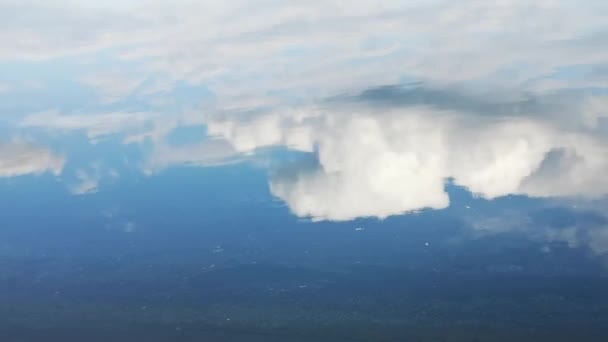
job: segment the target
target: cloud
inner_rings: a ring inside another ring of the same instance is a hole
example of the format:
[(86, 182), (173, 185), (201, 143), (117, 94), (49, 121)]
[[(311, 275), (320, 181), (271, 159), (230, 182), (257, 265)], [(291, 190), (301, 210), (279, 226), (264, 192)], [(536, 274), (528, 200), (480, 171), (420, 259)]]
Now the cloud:
[(165, 113), (158, 111), (106, 111), (98, 110), (88, 113), (77, 112), (73, 113), (64, 113), (58, 110), (50, 110), (26, 115), (15, 124), (20, 128), (31, 129), (41, 129), (56, 134), (71, 134), (80, 132), (86, 134), (90, 141), (94, 143), (109, 136), (116, 135), (122, 136), (124, 144), (130, 144), (142, 143), (147, 139), (154, 141), (161, 141), (177, 127), (198, 126), (205, 124), (206, 116), (198, 110), (182, 110), (172, 113)]
[(0, 143), (0, 177), (12, 177), (31, 174), (40, 174), (48, 172), (56, 175), (60, 175), (63, 169), (65, 162), (65, 158), (53, 153), (47, 148), (36, 146), (23, 142), (12, 142), (8, 143)]
[(88, 167), (76, 169), (75, 174), (76, 181), (71, 183), (69, 189), (72, 194), (77, 195), (93, 194), (98, 192), (102, 180), (109, 181), (116, 181), (120, 176), (119, 172), (113, 168), (107, 168), (101, 161), (97, 161), (89, 164)]
[[(321, 134), (315, 136), (315, 140), (320, 168), (315, 171), (287, 177), (278, 177), (271, 180), (271, 189), (274, 194), (286, 201), (294, 213), (300, 216), (311, 216), (317, 219), (346, 220), (361, 216), (372, 216), (385, 217), (393, 214), (425, 208), (442, 208), (448, 205), (448, 198), (443, 190), (445, 174), (445, 161), (435, 153), (442, 153), (444, 148), (441, 138), (443, 128), (429, 121), (420, 120), (424, 111), (413, 111), (409, 117), (393, 117), (385, 116), (386, 120), (375, 119), (372, 114), (351, 113), (341, 118), (334, 117), (332, 121), (326, 122), (330, 127), (320, 129)], [(390, 130), (392, 124), (400, 124), (401, 130)]]
[[(491, 5), (481, 0), (446, 1), (364, 1), (317, 0), (297, 3), (265, 0), (254, 5), (247, 1), (208, 1), (107, 2), (55, 0), (45, 1), (26, 0), (18, 2), (0, 2), (0, 22), (4, 23), (0, 36), (0, 60), (45, 59), (69, 55), (78, 60), (103, 51), (113, 61), (122, 60), (137, 64), (137, 69), (129, 81), (119, 82), (122, 77), (94, 77), (89, 81), (98, 86), (105, 100), (115, 99), (133, 90), (139, 80), (152, 76), (163, 80), (163, 87), (172, 87), (179, 82), (205, 85), (214, 93), (220, 106), (228, 108), (259, 102), (286, 104), (296, 101), (310, 101), (376, 85), (397, 83), (405, 79), (421, 80), (435, 84), (465, 84), (483, 88), (489, 85), (512, 89), (521, 88), (539, 91), (563, 88), (554, 82), (562, 78), (562, 71), (582, 65), (604, 65), (608, 55), (605, 17), (608, 13), (608, 7), (604, 1), (544, 0), (540, 1), (510, 0)], [(605, 84), (600, 80), (582, 78), (576, 87)]]
[[(94, 57), (131, 66), (128, 74), (116, 72), (88, 75), (80, 79), (99, 90), (102, 101), (115, 102), (134, 93), (162, 103), (158, 93), (167, 93), (178, 84), (202, 85), (214, 96), (202, 114), (171, 117), (155, 113), (120, 111), (93, 114), (50, 111), (29, 115), (20, 122), (22, 128), (40, 128), (55, 132), (84, 131), (92, 142), (113, 134), (123, 134), (125, 144), (153, 140), (154, 147), (144, 168), (148, 171), (179, 164), (208, 165), (238, 159), (263, 147), (280, 146), (313, 154), (317, 160), (317, 168), (276, 173), (270, 181), (271, 192), (286, 201), (295, 214), (320, 219), (345, 220), (362, 216), (382, 217), (427, 208), (442, 208), (450, 204), (443, 185), (449, 178), (482, 197), (493, 198), (514, 193), (543, 197), (564, 196), (602, 196), (608, 191), (606, 139), (608, 131), (607, 98), (595, 95), (605, 92), (603, 74), (608, 56), (606, 1), (543, 0), (539, 1), (509, 0), (490, 4), (481, 0), (447, 1), (359, 1), (319, 0), (295, 3), (266, 0), (253, 4), (249, 1), (105, 2), (34, 1), (0, 2), (0, 61), (36, 60), (67, 56), (67, 64)], [(194, 123), (205, 123), (212, 139), (206, 143), (176, 147), (165, 142), (172, 129)], [(583, 68), (595, 77), (577, 77)], [(142, 86), (143, 80), (154, 80), (156, 84)], [(409, 86), (381, 86), (411, 82)], [(369, 89), (353, 97), (346, 95), (365, 89)]]
[(114, 103), (119, 101), (134, 93), (135, 90), (141, 85), (145, 78), (139, 75), (134, 77), (129, 75), (114, 71), (107, 71), (89, 75), (82, 78), (81, 82), (96, 89), (100, 93), (102, 102), (106, 104)]
[(313, 108), (302, 109), (294, 108), (278, 108), (271, 112), (244, 114), (233, 113), (226, 115), (212, 116), (205, 121), (209, 136), (219, 136), (229, 141), (236, 150), (242, 153), (251, 153), (257, 148), (263, 146), (284, 145), (300, 151), (312, 152), (314, 148), (312, 135), (314, 127), (306, 123), (312, 123), (323, 113)]
[[(265, 147), (281, 147), (313, 154), (317, 160), (316, 168), (297, 169), (273, 173), (270, 182), (271, 193), (285, 201), (296, 215), (321, 220), (348, 220), (359, 217), (384, 217), (428, 208), (439, 209), (450, 205), (444, 187), (448, 178), (484, 198), (494, 198), (510, 194), (522, 194), (538, 197), (600, 197), (608, 193), (608, 182), (601, 177), (608, 169), (608, 146), (604, 122), (607, 117), (608, 99), (603, 96), (550, 94), (542, 96), (494, 91), (478, 92), (464, 88), (432, 87), (421, 84), (403, 86), (384, 86), (363, 91), (354, 96), (344, 95), (320, 101), (318, 105), (274, 107), (253, 111), (227, 111), (214, 109), (205, 114), (192, 111), (173, 116), (141, 112), (116, 112), (89, 114), (62, 114), (56, 111), (37, 113), (24, 118), (20, 126), (67, 132), (84, 131), (93, 142), (112, 134), (122, 134), (124, 143), (139, 143), (149, 139), (152, 144), (141, 167), (148, 174), (176, 165), (212, 166), (241, 161)], [(202, 143), (179, 145), (168, 144), (168, 136), (175, 128), (205, 124), (208, 136)], [(82, 181), (77, 190), (96, 189), (96, 180), (81, 176)]]
[(94, 51), (126, 43), (145, 41), (149, 34), (141, 36), (137, 34), (151, 28), (155, 24), (160, 24), (157, 20), (162, 18), (148, 18), (135, 12), (127, 11), (127, 7), (97, 4), (91, 1), (83, 1), (79, 2), (55, 0), (44, 1), (32, 0), (18, 1), (0, 1), (0, 20), (3, 24), (3, 28), (0, 32), (0, 60), (39, 60)]
[(237, 162), (242, 160), (242, 155), (236, 151), (228, 142), (221, 140), (207, 140), (201, 143), (175, 146), (162, 142), (158, 142), (152, 147), (152, 151), (146, 159), (144, 169), (144, 173), (151, 174), (173, 166), (212, 166), (229, 164)]
[(88, 172), (82, 169), (78, 169), (76, 172), (76, 176), (78, 180), (78, 182), (70, 187), (70, 193), (77, 195), (81, 195), (95, 193), (99, 190), (98, 189), (100, 179), (99, 170), (93, 170), (92, 172)]
[(55, 132), (61, 132), (65, 133), (79, 131), (85, 132), (89, 139), (93, 141), (108, 136), (115, 134), (138, 133), (146, 128), (154, 118), (156, 114), (145, 112), (113, 112), (89, 114), (64, 114), (54, 110), (31, 114), (25, 117), (20, 121), (19, 126), (26, 128), (40, 128)]
[[(237, 162), (243, 160), (244, 152), (237, 149), (223, 140), (205, 139), (202, 143), (175, 145), (168, 143), (168, 137), (177, 128), (194, 126), (199, 127), (206, 124), (206, 117), (198, 111), (182, 111), (173, 115), (150, 112), (100, 112), (87, 114), (77, 113), (73, 114), (56, 111), (46, 111), (25, 116), (19, 123), (20, 127), (28, 129), (38, 128), (56, 134), (71, 134), (77, 132), (85, 133), (91, 143), (97, 143), (103, 138), (115, 135), (121, 137), (124, 144), (142, 144), (150, 141), (150, 149), (145, 151), (145, 160), (141, 165), (142, 171), (147, 174), (151, 174), (169, 167), (181, 165), (200, 166), (211, 166)], [(99, 166), (89, 165), (93, 172), (87, 172), (83, 169), (79, 170), (77, 176), (79, 182), (71, 187), (74, 193), (85, 193), (97, 191), (97, 185), (101, 178)]]
[[(511, 194), (523, 194), (536, 197), (567, 197), (571, 196), (600, 197), (608, 193), (608, 183), (602, 175), (608, 172), (608, 140), (599, 127), (589, 120), (599, 112), (596, 103), (599, 99), (579, 98), (577, 103), (562, 109), (565, 113), (549, 111), (557, 108), (550, 103), (546, 106), (530, 105), (520, 106), (521, 112), (504, 111), (502, 115), (490, 111), (490, 115), (482, 115), (484, 108), (494, 108), (502, 104), (489, 101), (482, 106), (470, 101), (457, 101), (454, 94), (449, 102), (429, 96), (424, 104), (417, 100), (397, 105), (366, 105), (356, 101), (354, 107), (345, 103), (333, 103), (326, 106), (259, 114), (243, 118), (236, 116), (208, 120), (209, 133), (226, 140), (238, 151), (250, 153), (256, 149), (271, 146), (285, 146), (293, 150), (314, 153), (318, 167), (302, 169), (295, 167), (271, 176), (270, 185), (272, 193), (286, 202), (295, 215), (321, 220), (348, 220), (364, 216), (384, 217), (427, 208), (440, 209), (449, 205), (449, 199), (444, 187), (448, 178), (479, 196), (490, 199)], [(573, 116), (587, 123), (565, 126), (560, 119), (566, 114)], [(569, 111), (574, 108), (578, 109), (575, 116)], [(430, 90), (423, 93), (439, 94)]]
[[(568, 207), (551, 207), (529, 212), (523, 212), (519, 210), (504, 210), (495, 211), (489, 216), (481, 211), (477, 211), (473, 214), (465, 215), (465, 219), (471, 228), (473, 236), (477, 238), (501, 234), (521, 234), (532, 240), (545, 244), (549, 249), (557, 244), (561, 244), (571, 248), (585, 248), (597, 255), (608, 255), (608, 219), (600, 214), (591, 211), (572, 209)], [(569, 218), (556, 221), (554, 217)]]

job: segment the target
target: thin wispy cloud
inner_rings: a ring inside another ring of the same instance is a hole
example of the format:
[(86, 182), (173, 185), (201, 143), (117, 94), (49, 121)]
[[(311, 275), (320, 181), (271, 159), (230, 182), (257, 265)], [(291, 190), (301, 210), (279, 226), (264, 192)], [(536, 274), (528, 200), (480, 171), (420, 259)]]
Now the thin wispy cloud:
[[(548, 252), (554, 247), (565, 246), (569, 248), (586, 248), (595, 255), (604, 256), (608, 255), (608, 219), (600, 214), (593, 211), (578, 209), (574, 209), (570, 206), (557, 206), (528, 212), (517, 210), (502, 209), (494, 211), (491, 215), (483, 211), (473, 210), (463, 216), (473, 237), (479, 239), (491, 236), (509, 234), (519, 234), (544, 245)], [(556, 215), (568, 217), (568, 221), (554, 219)]]
[(111, 104), (120, 101), (133, 94), (138, 87), (144, 82), (146, 76), (139, 75), (135, 77), (115, 71), (108, 71), (84, 76), (81, 80), (82, 83), (93, 88), (98, 91), (101, 97), (101, 101), (105, 104)]
[[(130, 81), (120, 82), (119, 78), (89, 77), (90, 83), (98, 85), (103, 98), (113, 101), (128, 94), (138, 84), (137, 80), (153, 76), (163, 81), (161, 87), (172, 87), (179, 82), (207, 85), (221, 106), (234, 107), (242, 100), (276, 103), (323, 98), (349, 91), (398, 82), (404, 78), (443, 84), (459, 83), (539, 90), (562, 87), (555, 84), (547, 88), (548, 81), (559, 77), (559, 70), (580, 65), (604, 65), (608, 55), (605, 36), (608, 7), (603, 1), (534, 1), (512, 0), (490, 5), (480, 0), (419, 2), (390, 0), (379, 3), (372, 1), (311, 1), (304, 3), (263, 1), (254, 5), (246, 1), (202, 1), (100, 3), (53, 0), (46, 2), (32, 1), (0, 3), (0, 20), (4, 24), (0, 39), (0, 61), (28, 59), (42, 60), (69, 55), (76, 61), (94, 56), (102, 50), (118, 63), (122, 60), (138, 65)], [(588, 85), (602, 85), (598, 80), (590, 80)]]
[(0, 142), (0, 177), (10, 177), (34, 174), (50, 173), (57, 176), (61, 174), (65, 163), (65, 157), (54, 153), (49, 149), (24, 142)]
[(74, 113), (62, 113), (56, 110), (50, 110), (29, 115), (25, 117), (19, 122), (19, 126), (25, 128), (38, 128), (50, 131), (67, 133), (82, 132), (92, 141), (115, 134), (137, 133), (146, 127), (154, 118), (158, 114), (146, 112), (104, 112), (88, 114)]
[(161, 142), (154, 145), (149, 155), (146, 159), (143, 171), (147, 174), (152, 174), (170, 167), (181, 166), (194, 166), (203, 167), (223, 165), (235, 163), (243, 160), (243, 155), (233, 148), (232, 145), (223, 140), (209, 140), (204, 142), (195, 144), (189, 144), (181, 146), (175, 146)]
[(77, 169), (76, 172), (77, 183), (73, 184), (70, 188), (70, 193), (77, 195), (82, 195), (96, 193), (98, 190), (100, 179), (99, 170), (93, 170), (88, 172), (83, 169)]
[(116, 181), (120, 178), (120, 172), (114, 168), (108, 167), (101, 161), (95, 161), (84, 167), (79, 168), (74, 171), (74, 179), (69, 181), (68, 180), (70, 194), (79, 195), (83, 195), (94, 194), (98, 192), (102, 184), (107, 185)]

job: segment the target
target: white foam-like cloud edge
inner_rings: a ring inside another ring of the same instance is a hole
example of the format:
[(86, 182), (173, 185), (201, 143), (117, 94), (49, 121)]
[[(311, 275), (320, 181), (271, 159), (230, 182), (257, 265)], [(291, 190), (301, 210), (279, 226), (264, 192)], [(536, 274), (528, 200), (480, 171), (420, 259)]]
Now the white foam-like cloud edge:
[[(268, 113), (243, 119), (226, 117), (208, 120), (208, 133), (227, 140), (239, 153), (250, 153), (256, 149), (269, 146), (286, 146), (290, 149), (316, 153), (318, 168), (277, 173), (269, 180), (272, 193), (286, 202), (295, 215), (320, 220), (349, 220), (359, 217), (384, 217), (428, 208), (439, 209), (450, 205), (444, 187), (448, 179), (478, 195), (489, 199), (511, 194), (521, 194), (537, 197), (557, 197), (580, 196), (595, 198), (608, 194), (608, 181), (603, 176), (608, 170), (608, 141), (604, 133), (592, 125), (564, 126), (559, 119), (560, 112), (549, 115), (530, 113), (524, 115), (504, 117), (459, 111), (437, 110), (427, 106), (411, 106), (398, 108), (349, 107), (306, 108)], [(587, 118), (598, 113), (598, 98), (593, 98), (576, 107), (578, 118)]]
[(57, 176), (61, 174), (65, 163), (65, 157), (56, 154), (47, 148), (38, 146), (24, 142), (8, 142), (0, 143), (0, 177), (12, 177), (33, 174), (40, 174), (48, 172)]

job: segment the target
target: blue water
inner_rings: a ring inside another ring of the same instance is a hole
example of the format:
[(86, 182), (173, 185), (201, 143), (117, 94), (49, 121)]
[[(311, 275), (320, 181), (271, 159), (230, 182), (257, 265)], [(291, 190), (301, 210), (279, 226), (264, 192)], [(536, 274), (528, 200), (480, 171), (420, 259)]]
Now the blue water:
[(599, 0), (507, 1), (282, 1), (6, 1), (0, 0), (0, 342), (164, 341), (367, 341), (502, 342), (608, 341), (608, 39), (608, 2)]
[(584, 248), (571, 248), (561, 243), (550, 244), (551, 251), (543, 250), (544, 241), (531, 241), (527, 235), (510, 232), (486, 237), (474, 237), (461, 215), (464, 202), (488, 211), (524, 205), (540, 221), (562, 216), (581, 221), (594, 220), (590, 215), (576, 217), (560, 206), (547, 207), (526, 199), (511, 198), (512, 204), (499, 204), (473, 198), (465, 190), (447, 185), (454, 201), (448, 209), (385, 219), (363, 219), (352, 222), (314, 222), (298, 219), (267, 192), (264, 171), (249, 165), (177, 169), (85, 198), (64, 193), (41, 199), (37, 195), (40, 189), (58, 190), (51, 178), (32, 179), (22, 178), (3, 186), (2, 204), (1, 259), (2, 339), (8, 341), (66, 340), (229, 341), (363, 341), (426, 340), (449, 341), (564, 341), (580, 336), (593, 341), (605, 337), (608, 315), (608, 280), (603, 262)]

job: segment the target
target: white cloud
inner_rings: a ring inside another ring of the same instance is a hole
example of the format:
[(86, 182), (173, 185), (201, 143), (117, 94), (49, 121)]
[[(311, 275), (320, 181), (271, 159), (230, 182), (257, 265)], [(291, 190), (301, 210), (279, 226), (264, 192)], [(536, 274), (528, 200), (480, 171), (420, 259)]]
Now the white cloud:
[(149, 18), (144, 14), (136, 11), (130, 12), (125, 7), (96, 5), (93, 1), (48, 0), (50, 1), (26, 0), (17, 2), (2, 0), (0, 4), (0, 20), (3, 24), (3, 28), (0, 32), (0, 60), (21, 60), (25, 59), (38, 60), (93, 51), (126, 43), (146, 41), (150, 37), (149, 33), (142, 35), (138, 33), (148, 30), (156, 24), (161, 25), (158, 21), (163, 18)]
[(54, 133), (60, 133), (65, 134), (77, 132), (85, 133), (91, 142), (94, 143), (103, 138), (113, 135), (121, 135), (125, 144), (141, 143), (148, 139), (157, 142), (163, 141), (169, 133), (178, 127), (187, 126), (199, 126), (206, 123), (206, 117), (198, 110), (184, 110), (174, 113), (166, 113), (149, 111), (100, 111), (89, 113), (63, 113), (57, 110), (50, 110), (27, 115), (18, 121), (17, 126), (28, 129), (42, 129)]
[[(443, 186), (449, 178), (480, 196), (491, 198), (512, 194), (522, 194), (541, 197), (579, 196), (596, 197), (608, 194), (608, 183), (603, 176), (608, 170), (608, 140), (600, 132), (577, 126), (566, 127), (552, 117), (562, 117), (557, 113), (546, 115), (532, 113), (516, 116), (486, 116), (464, 111), (437, 110), (431, 107), (415, 105), (393, 108), (360, 106), (356, 108), (314, 108), (290, 119), (292, 112), (268, 114), (243, 120), (238, 118), (209, 120), (209, 132), (230, 142), (236, 150), (247, 153), (266, 146), (286, 146), (292, 149), (308, 152), (315, 150), (319, 164), (317, 168), (278, 173), (271, 178), (270, 185), (274, 195), (284, 200), (295, 214), (315, 219), (346, 220), (364, 216), (384, 217), (425, 208), (442, 209), (450, 203)], [(579, 117), (586, 117), (587, 101), (583, 101)]]
[[(505, 103), (501, 98), (479, 101), (475, 98), (428, 90), (422, 92), (424, 101), (399, 93), (394, 100), (407, 102), (378, 105), (352, 100), (322, 106), (282, 107), (256, 113), (224, 113), (206, 114), (188, 112), (175, 116), (165, 116), (153, 113), (124, 112), (89, 114), (61, 114), (57, 112), (38, 113), (27, 117), (20, 123), (24, 127), (38, 127), (56, 131), (83, 131), (93, 140), (112, 134), (122, 134), (124, 143), (137, 143), (149, 138), (152, 144), (142, 167), (147, 174), (176, 165), (210, 166), (243, 160), (260, 148), (278, 146), (315, 154), (319, 165), (317, 169), (290, 173), (280, 172), (271, 177), (270, 185), (272, 193), (286, 202), (295, 214), (315, 219), (346, 220), (364, 216), (383, 217), (426, 208), (440, 209), (450, 204), (443, 186), (449, 178), (480, 196), (491, 198), (512, 194), (522, 194), (541, 197), (563, 197), (574, 196), (599, 197), (608, 193), (608, 181), (601, 176), (608, 171), (608, 143), (602, 123), (606, 117), (607, 99), (600, 96), (570, 98), (567, 106), (557, 106), (553, 99), (534, 99), (547, 107), (520, 105), (516, 96), (513, 104)], [(206, 124), (209, 138), (201, 143), (181, 145), (167, 143), (169, 133), (177, 127)], [(81, 176), (83, 185), (77, 189), (96, 189), (96, 181)], [(497, 106), (508, 107), (502, 114), (493, 113)]]
[(302, 151), (312, 152), (314, 147), (312, 137), (312, 127), (306, 124), (310, 120), (316, 120), (322, 113), (311, 108), (304, 110), (289, 108), (279, 108), (270, 113), (266, 113), (259, 115), (241, 116), (237, 115), (217, 116), (212, 116), (212, 119), (205, 121), (209, 136), (220, 136), (230, 141), (236, 150), (243, 153), (250, 153), (261, 146), (284, 145)]
[(207, 166), (222, 165), (239, 161), (241, 156), (231, 145), (222, 140), (207, 140), (201, 143), (175, 146), (159, 141), (154, 145), (150, 154), (146, 159), (144, 167), (144, 172), (150, 174), (174, 166)]
[(101, 100), (106, 104), (114, 103), (121, 100), (134, 93), (135, 90), (141, 85), (145, 78), (139, 75), (133, 76), (114, 71), (106, 71), (82, 77), (81, 82), (98, 90), (101, 96)]
[[(279, 177), (271, 180), (271, 190), (277, 196), (285, 200), (293, 211), (300, 216), (310, 216), (320, 219), (346, 220), (361, 216), (374, 216), (383, 217), (402, 212), (420, 209), (424, 207), (442, 208), (448, 205), (448, 199), (443, 190), (444, 178), (447, 174), (444, 156), (446, 148), (441, 140), (444, 128), (431, 121), (421, 120), (424, 112), (414, 110), (410, 116), (392, 117), (388, 114), (382, 119), (374, 118), (373, 114), (348, 113), (340, 118), (335, 117), (325, 123), (331, 127), (323, 127), (314, 138), (318, 149), (318, 157), (321, 169), (295, 176)], [(397, 130), (396, 123), (401, 129)]]
[[(297, 215), (342, 220), (363, 216), (386, 216), (414, 210), (445, 207), (449, 202), (442, 186), (448, 177), (481, 196), (492, 198), (516, 192), (536, 196), (600, 196), (608, 192), (606, 149), (606, 99), (595, 97), (580, 106), (539, 113), (524, 107), (520, 116), (502, 117), (487, 106), (477, 109), (417, 104), (396, 108), (320, 108), (315, 101), (379, 85), (418, 79), (435, 86), (455, 85), (469, 89), (517, 89), (535, 94), (604, 85), (602, 76), (570, 82), (568, 70), (584, 65), (604, 65), (608, 59), (608, 42), (602, 33), (608, 31), (606, 1), (543, 0), (539, 1), (511, 0), (490, 3), (481, 0), (447, 1), (363, 1), (319, 0), (303, 2), (251, 1), (104, 2), (84, 1), (77, 4), (68, 0), (0, 2), (0, 60), (42, 59), (68, 55), (83, 59), (82, 54), (103, 51), (113, 61), (121, 60), (136, 65), (129, 74), (113, 73), (87, 76), (85, 82), (99, 89), (103, 99), (111, 103), (133, 93), (147, 79), (158, 81), (140, 93), (157, 102), (156, 93), (167, 92), (178, 83), (202, 84), (213, 93), (214, 105), (208, 112), (257, 110), (248, 117), (193, 115), (169, 118), (155, 113), (121, 111), (95, 114), (65, 114), (51, 111), (30, 115), (21, 122), (21, 127), (85, 132), (92, 141), (114, 134), (124, 134), (126, 143), (154, 140), (154, 150), (145, 169), (154, 170), (177, 164), (209, 165), (267, 146), (281, 146), (317, 154), (319, 166), (315, 171), (276, 175), (271, 181), (272, 193), (285, 200)], [(209, 135), (225, 139), (227, 146), (215, 140), (201, 145), (175, 147), (164, 143), (169, 131), (194, 122), (207, 124)], [(300, 111), (293, 109), (292, 103), (303, 104)]]
[(157, 114), (144, 112), (115, 112), (88, 114), (64, 114), (54, 110), (36, 113), (26, 116), (20, 123), (20, 127), (31, 128), (40, 128), (56, 132), (68, 132), (81, 131), (86, 133), (87, 137), (93, 141), (114, 134), (124, 134), (129, 133), (136, 134), (143, 130), (147, 131), (146, 126), (150, 124)]
[[(442, 84), (477, 82), (483, 86), (493, 84), (508, 88), (522, 87), (535, 90), (551, 89), (550, 80), (564, 68), (589, 64), (604, 64), (608, 57), (605, 39), (601, 33), (608, 29), (605, 19), (608, 9), (605, 1), (544, 0), (540, 1), (512, 0), (489, 3), (481, 0), (447, 1), (362, 1), (318, 0), (303, 2), (285, 2), (266, 0), (253, 4), (249, 1), (200, 1), (108, 2), (53, 0), (44, 2), (29, 0), (17, 2), (0, 1), (0, 22), (4, 23), (0, 36), (0, 60), (41, 59), (69, 55), (81, 57), (84, 52), (95, 53), (104, 49), (112, 57), (137, 61), (139, 74), (129, 76), (132, 80), (117, 83), (117, 79), (92, 78), (107, 99), (114, 99), (132, 91), (139, 80), (151, 75), (164, 79), (164, 86), (171, 87), (180, 81), (206, 85), (214, 92), (220, 105), (232, 108), (241, 105), (243, 100), (285, 103), (296, 100), (309, 101), (364, 87), (395, 83), (406, 77)], [(596, 79), (590, 84), (604, 84)], [(586, 86), (584, 79), (577, 87)]]
[(65, 162), (65, 158), (55, 154), (46, 148), (32, 145), (28, 143), (20, 142), (13, 142), (9, 143), (0, 143), (0, 177), (11, 177), (32, 174), (39, 174), (49, 172), (55, 175), (61, 174)]

